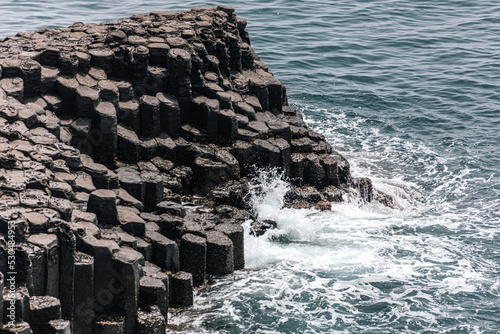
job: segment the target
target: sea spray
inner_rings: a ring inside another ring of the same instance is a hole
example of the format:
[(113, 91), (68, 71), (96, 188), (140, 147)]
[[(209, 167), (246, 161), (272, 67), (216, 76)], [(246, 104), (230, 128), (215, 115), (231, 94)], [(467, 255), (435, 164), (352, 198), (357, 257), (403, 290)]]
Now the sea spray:
[(274, 168), (270, 168), (266, 169), (255, 169), (255, 177), (249, 182), (249, 190), (247, 200), (253, 210), (257, 215), (259, 219), (276, 219), (275, 214), (285, 206), (285, 195), (290, 189), (290, 185), (287, 181), (282, 171)]
[[(276, 221), (278, 227), (257, 238), (251, 234), (251, 221), (245, 222), (246, 270), (235, 273), (233, 277), (221, 280), (210, 287), (210, 293), (199, 293), (194, 313), (183, 318), (194, 330), (204, 326), (206, 333), (237, 333), (255, 330), (260, 333), (281, 333), (366, 332), (383, 332), (387, 327), (399, 332), (440, 328), (439, 319), (445, 318), (452, 325), (452, 314), (447, 307), (454, 299), (476, 293), (486, 287), (492, 295), (498, 294), (498, 284), (489, 284), (482, 273), (494, 264), (485, 262), (478, 268), (474, 265), (481, 262), (474, 253), (474, 248), (453, 235), (455, 216), (431, 223), (425, 217), (425, 206), (411, 196), (411, 188), (400, 181), (379, 179), (375, 184), (394, 197), (399, 206), (396, 210), (385, 207), (381, 204), (363, 203), (353, 194), (341, 203), (334, 204), (331, 211), (321, 212), (311, 209), (291, 209), (285, 207), (285, 197), (289, 188), (283, 175), (275, 170), (261, 170), (251, 182), (248, 200), (259, 219), (270, 219)], [(457, 324), (451, 328), (468, 332), (475, 328)], [(378, 318), (378, 325), (372, 322), (373, 317)]]

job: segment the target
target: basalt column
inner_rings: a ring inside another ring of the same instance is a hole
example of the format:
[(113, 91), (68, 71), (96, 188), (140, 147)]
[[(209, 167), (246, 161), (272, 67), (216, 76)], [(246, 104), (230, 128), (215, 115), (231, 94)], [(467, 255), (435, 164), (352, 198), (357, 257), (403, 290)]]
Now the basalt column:
[(178, 100), (181, 112), (180, 120), (183, 124), (190, 120), (189, 110), (190, 108), (190, 101), (192, 93), (191, 81), (190, 77), (192, 66), (190, 53), (184, 49), (172, 48), (167, 55), (167, 67), (168, 71), (167, 88), (168, 92), (175, 95)]

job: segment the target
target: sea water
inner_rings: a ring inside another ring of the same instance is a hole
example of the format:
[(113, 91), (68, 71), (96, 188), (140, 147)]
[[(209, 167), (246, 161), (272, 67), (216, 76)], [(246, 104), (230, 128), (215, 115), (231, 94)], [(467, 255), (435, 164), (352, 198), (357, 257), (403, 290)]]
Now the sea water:
[[(328, 212), (281, 208), (287, 185), (276, 172), (262, 171), (249, 200), (261, 219), (274, 219), (279, 228), (259, 238), (247, 235), (245, 241), (246, 269), (216, 280), (207, 290), (196, 295), (194, 307), (179, 315), (172, 315), (169, 321), (183, 325), (183, 333), (500, 333), (500, 4), (492, 0), (340, 0), (336, 1), (248, 0), (244, 2), (220, 1), (236, 8), (237, 14), (247, 20), (253, 47), (270, 69), (286, 86), (290, 103), (304, 114), (308, 124), (327, 138), (332, 145), (350, 161), (353, 175), (372, 177), (374, 187), (395, 197), (394, 209), (349, 198)], [(156, 10), (182, 10), (207, 3), (195, 1), (77, 0), (62, 1), (48, 0), (3, 0), (0, 4), (0, 36), (12, 35), (20, 31), (67, 26), (76, 21), (99, 22)]]

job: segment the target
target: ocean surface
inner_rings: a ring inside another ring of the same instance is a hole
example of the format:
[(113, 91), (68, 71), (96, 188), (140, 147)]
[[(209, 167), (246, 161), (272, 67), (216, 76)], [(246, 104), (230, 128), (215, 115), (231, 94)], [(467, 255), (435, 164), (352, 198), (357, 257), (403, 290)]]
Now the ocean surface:
[[(309, 125), (322, 134), (350, 161), (354, 176), (370, 176), (376, 188), (394, 196), (398, 208), (391, 209), (375, 204), (363, 204), (354, 199), (333, 206), (332, 212), (280, 209), (287, 186), (276, 174), (264, 173), (255, 181), (264, 191), (254, 193), (251, 200), (260, 217), (277, 220), (279, 238), (246, 236), (246, 269), (224, 278), (215, 280), (208, 290), (197, 294), (194, 307), (179, 315), (172, 315), (170, 321), (182, 325), (185, 333), (500, 333), (500, 3), (492, 0), (342, 0), (334, 1), (248, 0), (222, 2), (237, 8), (237, 14), (247, 20), (253, 47), (275, 75), (286, 85), (290, 103), (304, 113)], [(12, 35), (20, 31), (67, 26), (76, 21), (97, 22), (158, 10), (181, 10), (206, 4), (198, 1), (76, 0), (1, 0), (0, 5), (0, 36)]]

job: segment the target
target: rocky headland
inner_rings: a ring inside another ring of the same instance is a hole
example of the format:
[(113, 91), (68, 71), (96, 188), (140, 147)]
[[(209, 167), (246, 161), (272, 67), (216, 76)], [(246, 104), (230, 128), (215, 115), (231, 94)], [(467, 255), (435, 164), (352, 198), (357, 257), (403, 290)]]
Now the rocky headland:
[(244, 20), (236, 16), (233, 8), (206, 6), (183, 12), (160, 11), (98, 24), (76, 23), (67, 28), (25, 32), (0, 40), (0, 272), (0, 307), (1, 333), (166, 333), (168, 310), (192, 306), (195, 289), (205, 286), (208, 277), (226, 275), (244, 268), (243, 222), (251, 220), (257, 235), (274, 226), (274, 222), (259, 220), (246, 201), (249, 180), (259, 168), (276, 168), (286, 176), (292, 186), (286, 205), (327, 210), (347, 193), (356, 193), (365, 201), (379, 200), (390, 205), (390, 197), (373, 190), (369, 178), (352, 179), (348, 161), (334, 150), (323, 136), (311, 130), (297, 111), (289, 106), (284, 85), (273, 76), (252, 49)]

